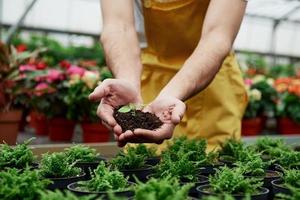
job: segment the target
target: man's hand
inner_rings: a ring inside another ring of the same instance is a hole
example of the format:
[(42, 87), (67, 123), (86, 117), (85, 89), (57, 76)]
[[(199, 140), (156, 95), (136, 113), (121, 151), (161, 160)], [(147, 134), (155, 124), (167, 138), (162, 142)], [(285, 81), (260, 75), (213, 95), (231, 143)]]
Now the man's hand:
[(98, 107), (97, 113), (107, 127), (114, 131), (116, 139), (118, 139), (118, 135), (122, 134), (122, 129), (117, 123), (113, 116), (114, 109), (122, 105), (126, 105), (130, 103), (141, 103), (142, 99), (139, 90), (139, 88), (134, 86), (129, 82), (125, 80), (119, 79), (106, 79), (90, 94), (89, 99), (93, 101), (101, 101)]
[(161, 144), (165, 139), (169, 139), (172, 137), (175, 126), (180, 122), (185, 112), (186, 108), (185, 104), (177, 98), (171, 97), (159, 97), (142, 110), (145, 112), (149, 112), (154, 114), (159, 117), (163, 124), (160, 129), (154, 130), (137, 129), (133, 131), (135, 132), (129, 131), (125, 131), (127, 132), (121, 134), (118, 139), (119, 143), (124, 145), (129, 142), (132, 143), (154, 143)]

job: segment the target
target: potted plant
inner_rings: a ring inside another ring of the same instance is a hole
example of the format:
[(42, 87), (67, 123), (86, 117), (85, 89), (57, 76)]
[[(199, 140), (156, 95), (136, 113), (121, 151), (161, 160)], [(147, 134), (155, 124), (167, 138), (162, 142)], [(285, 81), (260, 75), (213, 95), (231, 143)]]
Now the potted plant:
[(263, 200), (267, 199), (269, 191), (267, 188), (262, 187), (263, 183), (261, 179), (245, 177), (241, 168), (235, 168), (231, 169), (225, 166), (220, 169), (218, 169), (215, 175), (209, 177), (209, 185), (200, 186), (196, 189), (200, 192), (200, 196), (204, 196), (220, 194), (231, 194), (236, 199), (242, 199), (249, 195), (251, 196), (251, 199), (259, 199)]
[(224, 143), (220, 144), (219, 156), (219, 160), (223, 163), (225, 163), (228, 167), (232, 167), (234, 162), (235, 162), (238, 157), (238, 153), (244, 150), (244, 143), (241, 141), (234, 138), (231, 138), (227, 140)]
[(278, 165), (277, 164), (276, 169), (283, 171), (283, 169), (295, 169), (299, 170), (300, 168), (300, 152), (294, 151), (293, 150), (289, 151), (285, 151), (281, 150), (280, 152), (279, 150), (278, 156), (275, 160), (275, 161)]
[(300, 189), (295, 187), (289, 186), (289, 189), (291, 193), (290, 195), (288, 194), (283, 194), (281, 193), (276, 195), (276, 200), (298, 200), (300, 197)]
[(46, 191), (44, 191), (40, 192), (40, 200), (65, 200), (63, 199), (72, 200), (94, 200), (95, 198), (95, 196), (93, 195), (77, 196), (72, 193), (73, 192), (67, 191), (63, 192), (59, 190), (52, 191), (48, 190)]
[(145, 157), (141, 155), (136, 154), (136, 153), (132, 148), (128, 148), (126, 152), (124, 151), (120, 151), (115, 158), (113, 158), (110, 162), (112, 166), (116, 169), (120, 170), (127, 178), (128, 175), (130, 181), (134, 182), (135, 181), (134, 176), (136, 176), (139, 180), (144, 181), (148, 178), (146, 177), (151, 174), (153, 170), (153, 166), (145, 164)]
[(285, 170), (280, 179), (279, 179), (272, 181), (273, 190), (275, 195), (280, 193), (287, 194), (291, 194), (290, 188), (291, 186), (297, 188), (299, 188), (300, 186), (300, 171), (298, 170), (293, 169), (291, 170)]
[(191, 154), (195, 153), (193, 152), (185, 152), (181, 151), (177, 153), (178, 157), (177, 159), (173, 159), (171, 154), (167, 152), (166, 152), (162, 155), (162, 159), (160, 163), (155, 167), (155, 173), (153, 176), (156, 178), (161, 178), (172, 177), (177, 178), (180, 182), (181, 185), (185, 185), (188, 184), (193, 183), (193, 186), (190, 188), (189, 193), (190, 196), (197, 197), (198, 195), (196, 188), (197, 187), (208, 183), (208, 178), (205, 176), (201, 175), (201, 173), (198, 166), (198, 163), (190, 160)]
[(79, 144), (77, 145), (73, 145), (70, 147), (65, 149), (65, 153), (70, 164), (71, 163), (76, 163), (75, 165), (76, 167), (80, 167), (85, 173), (87, 178), (90, 178), (90, 172), (97, 168), (100, 162), (105, 160), (104, 158), (100, 156), (100, 154), (96, 152), (96, 149), (83, 145)]
[(18, 52), (12, 45), (11, 49), (10, 49), (4, 45), (5, 44), (0, 43), (0, 131), (0, 138), (1, 142), (4, 141), (8, 144), (13, 145), (15, 144), (19, 128), (19, 123), (21, 120), (22, 115), (21, 106), (16, 98), (17, 94), (18, 95), (14, 88), (15, 84), (16, 84), (13, 78), (18, 67), (20, 65), (27, 62), (31, 58), (37, 57), (41, 50), (39, 49), (31, 53), (29, 52)]
[(154, 166), (158, 164), (160, 160), (160, 158), (156, 153), (156, 148), (154, 147), (148, 147), (144, 144), (137, 144), (139, 145), (129, 146), (128, 145), (127, 149), (130, 148), (132, 152), (133, 151), (136, 151), (134, 152), (138, 155), (144, 156), (146, 164), (148, 164)]
[(48, 134), (48, 124), (47, 117), (42, 113), (35, 110), (32, 110), (29, 115), (30, 117), (30, 121), (29, 123), (31, 127), (35, 130), (35, 134), (39, 136), (47, 136)]
[(135, 195), (134, 200), (146, 200), (150, 199), (155, 200), (164, 200), (168, 199), (177, 200), (188, 200), (192, 198), (188, 197), (188, 193), (193, 184), (187, 184), (183, 186), (180, 185), (177, 179), (173, 178), (167, 177), (168, 178), (158, 179), (151, 178), (147, 183), (143, 183), (139, 182), (135, 188)]
[(299, 134), (300, 132), (300, 126), (299, 124), (300, 120), (300, 116), (298, 111), (300, 108), (300, 81), (299, 79), (285, 78), (280, 78), (282, 79), (277, 79), (275, 82), (275, 87), (279, 94), (279, 96), (277, 104), (277, 114), (278, 118), (277, 122), (278, 132), (282, 134)]
[(40, 194), (38, 193), (42, 190), (44, 190), (49, 183), (49, 181), (44, 179), (40, 179), (40, 177), (38, 171), (33, 171), (29, 169), (28, 168), (22, 171), (12, 168), (13, 169), (9, 169), (6, 171), (0, 171), (0, 199), (10, 200), (23, 199), (33, 200), (40, 199)]
[(37, 165), (33, 162), (36, 160), (36, 157), (34, 156), (32, 151), (28, 146), (32, 139), (30, 139), (21, 144), (17, 144), (17, 145), (13, 147), (8, 145), (9, 144), (0, 144), (0, 170), (2, 170), (6, 168), (13, 168), (22, 169), (28, 166), (28, 167), (35, 168), (36, 166)]
[(67, 157), (65, 153), (61, 152), (57, 152), (55, 153), (49, 154), (47, 153), (42, 155), (42, 159), (40, 165), (40, 173), (43, 178), (45, 178), (50, 179), (53, 183), (48, 186), (49, 189), (64, 189), (71, 183), (84, 179), (85, 174), (80, 168), (73, 166), (76, 164), (74, 163), (70, 164)]
[(133, 196), (133, 192), (131, 187), (132, 183), (128, 182), (121, 172), (117, 171), (113, 171), (109, 168), (106, 167), (104, 162), (102, 161), (101, 161), (97, 168), (94, 171), (94, 173), (91, 173), (91, 179), (87, 181), (81, 181), (73, 183), (69, 185), (68, 184), (68, 189), (77, 194), (81, 195), (94, 194), (98, 196), (103, 196), (107, 197), (109, 192), (113, 193), (117, 196), (124, 196), (129, 197)]

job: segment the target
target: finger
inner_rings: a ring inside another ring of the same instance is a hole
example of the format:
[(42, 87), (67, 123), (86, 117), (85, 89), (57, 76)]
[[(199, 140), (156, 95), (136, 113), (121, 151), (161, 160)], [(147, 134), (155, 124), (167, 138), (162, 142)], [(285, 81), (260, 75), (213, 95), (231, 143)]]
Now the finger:
[(114, 134), (114, 138), (117, 142), (119, 137), (117, 134)]
[(123, 147), (128, 143), (126, 142), (122, 142), (118, 141), (117, 145), (119, 146), (117, 147)]
[(101, 120), (102, 125), (103, 125), (108, 129), (111, 131), (112, 129), (112, 127), (108, 125), (108, 123), (103, 120)]
[(119, 136), (119, 141), (122, 142), (126, 142), (132, 139), (133, 139), (134, 136), (132, 131), (128, 130), (126, 131)]
[(160, 129), (152, 131), (153, 130), (138, 129), (134, 130), (134, 135), (138, 138), (142, 138), (148, 143), (154, 142), (155, 143), (162, 143), (162, 141), (166, 139), (170, 139), (172, 136), (174, 128), (174, 125), (172, 124), (163, 124), (163, 125)]
[(114, 112), (112, 107), (108, 105), (100, 103), (97, 109), (97, 114), (107, 125), (111, 127), (110, 129), (111, 129), (115, 126), (116, 126), (117, 123), (113, 116), (113, 112)]
[(121, 126), (117, 124), (113, 129), (114, 133), (119, 136), (120, 135), (122, 134), (122, 130)]
[(100, 101), (103, 97), (107, 96), (109, 92), (108, 83), (107, 81), (103, 81), (100, 85), (95, 88), (93, 92), (89, 95), (89, 99), (93, 101)]
[(173, 107), (171, 119), (174, 124), (178, 124), (181, 120), (185, 112), (186, 108), (185, 104), (183, 102), (180, 102), (176, 103), (176, 104), (174, 108)]
[(138, 138), (145, 140), (147, 142), (152, 143), (150, 142), (155, 142), (159, 140), (159, 136), (158, 136), (156, 131), (149, 130), (143, 129), (135, 129), (133, 133), (137, 139)]

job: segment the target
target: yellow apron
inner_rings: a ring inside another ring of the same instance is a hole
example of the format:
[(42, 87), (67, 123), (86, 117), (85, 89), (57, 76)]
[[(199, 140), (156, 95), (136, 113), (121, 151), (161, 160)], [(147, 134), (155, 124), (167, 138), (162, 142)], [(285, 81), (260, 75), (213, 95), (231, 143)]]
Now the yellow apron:
[[(149, 103), (158, 95), (160, 91), (180, 69), (185, 61), (192, 53), (196, 47), (201, 36), (202, 27), (206, 12), (209, 4), (209, 0), (143, 0), (143, 11), (146, 35), (148, 46), (142, 53), (142, 61), (144, 66), (144, 70), (142, 76), (142, 94), (145, 103)], [(241, 73), (238, 64), (234, 55), (230, 54), (226, 59), (217, 75), (210, 85), (204, 90), (186, 102), (187, 106), (187, 111), (182, 121), (176, 128), (173, 136), (178, 136), (185, 135), (189, 138), (194, 139), (206, 138), (208, 142), (208, 149), (212, 150), (218, 146), (221, 142), (230, 137), (240, 138), (241, 126), (241, 121), (247, 102), (247, 97)], [(162, 150), (166, 144), (161, 144), (159, 150)]]

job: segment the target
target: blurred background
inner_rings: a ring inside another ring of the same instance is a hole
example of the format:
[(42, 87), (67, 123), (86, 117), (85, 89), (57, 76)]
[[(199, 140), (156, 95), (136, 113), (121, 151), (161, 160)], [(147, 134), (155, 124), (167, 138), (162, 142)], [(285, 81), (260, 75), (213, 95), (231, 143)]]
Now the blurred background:
[[(109, 131), (101, 125), (95, 113), (97, 105), (89, 103), (86, 96), (95, 88), (98, 82), (112, 76), (105, 64), (102, 48), (98, 41), (102, 28), (100, 0), (0, 0), (0, 20), (1, 52), (1, 94), (0, 139), (10, 143), (21, 142), (33, 136), (37, 137), (34, 143), (103, 142), (112, 141)], [(299, 139), (300, 135), (300, 12), (300, 0), (249, 0), (246, 15), (235, 43), (234, 48), (238, 56), (250, 100), (242, 123), (243, 129), (242, 133), (245, 138), (261, 135), (270, 135), (283, 136), (292, 140)], [(142, 48), (146, 45), (143, 27), (143, 17), (136, 8), (136, 26)], [(4, 44), (10, 44), (14, 47), (8, 51)], [(43, 84), (45, 79), (50, 84)]]

